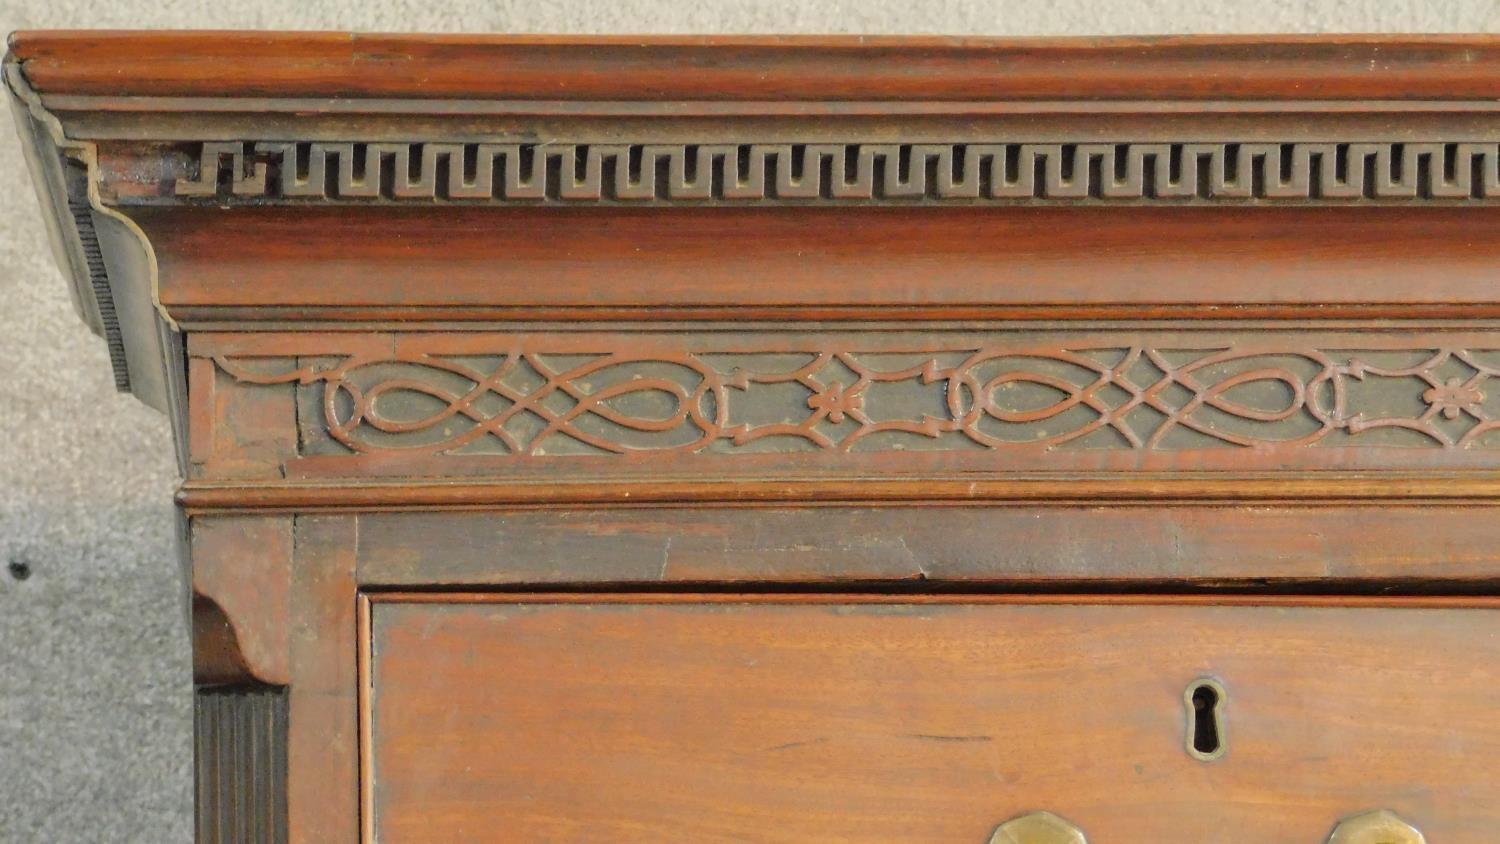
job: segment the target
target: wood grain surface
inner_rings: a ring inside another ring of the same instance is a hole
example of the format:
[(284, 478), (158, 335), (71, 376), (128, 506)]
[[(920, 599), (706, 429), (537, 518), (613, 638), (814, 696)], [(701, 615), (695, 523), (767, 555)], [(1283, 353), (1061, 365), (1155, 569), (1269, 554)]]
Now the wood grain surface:
[(1063, 99), (1111, 97), (1123, 99), (1353, 99), (1492, 98), (1500, 92), (1500, 41), (1488, 36), (1250, 36), (1036, 39), (827, 37), (609, 37), (419, 36), (316, 33), (56, 31), (14, 33), (9, 48), (41, 92), (123, 96), (242, 96), (692, 100), (821, 99)]
[(295, 844), (356, 841), (359, 834), (359, 716), (357, 595), (354, 577), (355, 524), (347, 517), (311, 517), (299, 519), (295, 526), (296, 554), (293, 571), (289, 641), (291, 663), (288, 702), (288, 761), (287, 776), (289, 841)]
[[(984, 841), (995, 824), (1025, 810), (1053, 810), (1102, 843), (1319, 841), (1341, 817), (1371, 808), (1390, 808), (1418, 825), (1432, 841), (1467, 844), (1491, 841), (1500, 817), (1500, 739), (1494, 610), (1443, 604), (1422, 607), (992, 604), (963, 599), (915, 604), (814, 597), (773, 602), (679, 597), (657, 605), (579, 596), (567, 604), (442, 601), (374, 604), (371, 648), (374, 830), (379, 841), (552, 840), (753, 841)], [(1186, 753), (1184, 690), (1204, 677), (1222, 684), (1223, 757), (1206, 763)]]
[(781, 506), (750, 509), (684, 505), (636, 508), (499, 509), (487, 511), (367, 512), (357, 514), (357, 575), (362, 587), (512, 588), (545, 584), (614, 588), (711, 583), (794, 586), (868, 584), (881, 588), (1119, 589), (1134, 583), (1137, 588), (1374, 591), (1492, 590), (1499, 580), (1500, 512), (1491, 506), (1391, 506), (1368, 502), (1319, 506), (1167, 504), (1140, 506), (1075, 505), (859, 506)]
[(640, 209), (348, 208), (130, 209), (157, 251), (162, 305), (179, 320), (200, 320), (687, 319), (1268, 318), (1496, 316), (1495, 255), (1500, 253), (1500, 215), (1483, 208), (917, 208)]

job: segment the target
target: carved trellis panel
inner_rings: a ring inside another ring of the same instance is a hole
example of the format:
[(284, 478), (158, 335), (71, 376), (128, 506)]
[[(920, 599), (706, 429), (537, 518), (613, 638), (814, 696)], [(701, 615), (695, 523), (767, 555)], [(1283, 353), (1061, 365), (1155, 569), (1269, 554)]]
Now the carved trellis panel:
[(880, 333), (825, 333), (807, 335), (469, 335), (465, 337), (388, 336), (344, 348), (248, 339), (199, 346), (222, 390), (295, 392), (299, 454), (334, 474), (360, 460), (467, 460), (488, 468), (584, 458), (669, 461), (742, 458), (760, 468), (777, 460), (817, 459), (908, 467), (1012, 469), (1145, 468), (1199, 461), (1206, 467), (1340, 463), (1441, 464), (1460, 453), (1470, 460), (1500, 456), (1500, 337), (1445, 336), (1440, 343), (1342, 336), (1093, 334), (1086, 338), (1002, 333), (928, 335), (896, 344)]

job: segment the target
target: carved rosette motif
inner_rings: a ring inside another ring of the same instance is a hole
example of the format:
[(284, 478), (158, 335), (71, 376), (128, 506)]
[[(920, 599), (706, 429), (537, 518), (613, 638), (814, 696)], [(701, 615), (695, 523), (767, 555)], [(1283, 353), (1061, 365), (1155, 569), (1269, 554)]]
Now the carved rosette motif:
[(1038, 348), (995, 346), (902, 352), (832, 349), (717, 352), (687, 348), (585, 352), (553, 349), (540, 340), (489, 355), (452, 355), (410, 351), (309, 359), (217, 357), (216, 365), (243, 383), (321, 385), (315, 400), (327, 438), (349, 452), (547, 456), (644, 452), (849, 451), (1097, 448), (1151, 451), (1322, 446), (1463, 449), (1500, 449), (1500, 350), (1450, 348), (1359, 350), (1118, 347)]

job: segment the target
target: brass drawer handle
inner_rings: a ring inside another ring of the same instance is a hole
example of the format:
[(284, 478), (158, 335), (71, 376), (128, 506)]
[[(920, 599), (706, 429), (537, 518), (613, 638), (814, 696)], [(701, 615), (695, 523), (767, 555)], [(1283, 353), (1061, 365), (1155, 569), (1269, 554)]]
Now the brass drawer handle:
[(1003, 823), (994, 831), (989, 844), (1088, 844), (1081, 830), (1062, 818), (1049, 812), (1039, 811), (1015, 817)]
[[(1376, 810), (1349, 817), (1338, 823), (1327, 840), (1327, 844), (1427, 844), (1421, 832), (1389, 810)], [(1082, 831), (1064, 819), (1050, 812), (1040, 811), (1019, 816), (1003, 823), (994, 832), (988, 844), (1088, 844)]]
[(1327, 840), (1327, 844), (1426, 844), (1424, 834), (1389, 810), (1375, 810), (1349, 817), (1338, 823)]

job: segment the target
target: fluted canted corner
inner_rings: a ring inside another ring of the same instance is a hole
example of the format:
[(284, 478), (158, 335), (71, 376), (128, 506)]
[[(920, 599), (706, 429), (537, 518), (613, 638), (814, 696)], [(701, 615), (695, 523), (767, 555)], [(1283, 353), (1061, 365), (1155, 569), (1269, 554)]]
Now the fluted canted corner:
[(1041, 811), (1018, 816), (997, 827), (988, 844), (1088, 844), (1082, 831), (1064, 819), (1049, 812)]
[(1328, 839), (1328, 844), (1426, 844), (1425, 838), (1420, 831), (1389, 810), (1375, 810), (1349, 817), (1338, 823)]

